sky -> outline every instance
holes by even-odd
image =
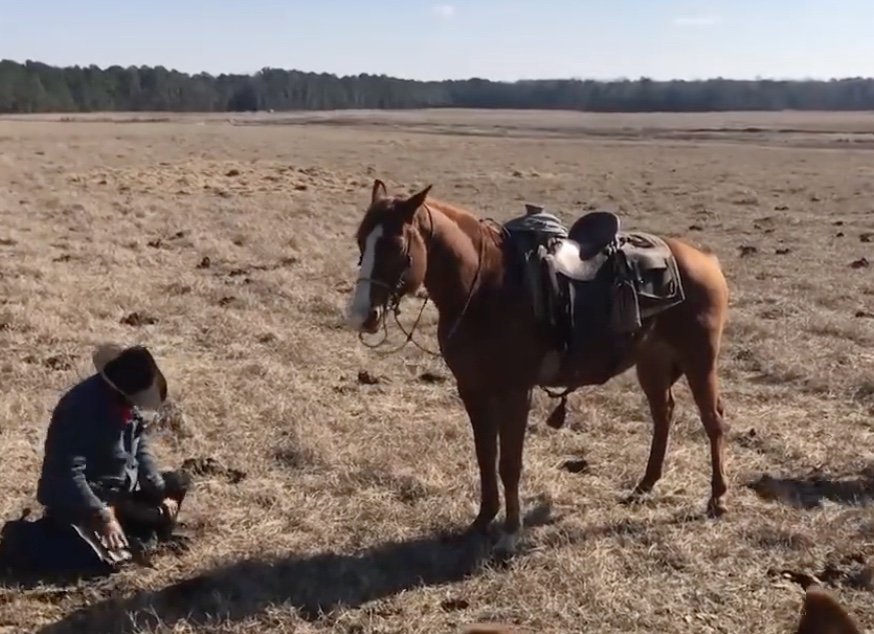
[[[506,80],[546,78],[603,79],[649,77],[654,79],[749,78],[823,78],[874,75],[874,0],[445,0],[109,0],[0,0],[0,58],[22,61],[29,59],[57,65],[160,65],[188,72],[253,72],[268,67],[346,74],[371,73],[418,79],[483,78]]]

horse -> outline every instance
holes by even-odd
[[[569,392],[587,385],[599,385],[634,366],[651,411],[654,429],[646,470],[628,498],[638,500],[651,491],[661,476],[675,406],[671,387],[685,374],[709,440],[712,468],[708,513],[715,518],[726,513],[725,432],[724,409],[718,383],[717,360],[728,308],[728,286],[716,255],[677,239],[664,239],[676,264],[684,291],[684,300],[644,320],[645,325],[627,345],[613,345],[619,338],[603,336],[589,342],[584,355],[557,357],[550,333],[537,318],[530,294],[513,273],[519,265],[506,230],[458,206],[430,197],[431,184],[413,195],[390,195],[383,180],[374,180],[370,201],[355,233],[360,256],[358,276],[346,309],[346,324],[361,337],[378,332],[403,297],[416,295],[423,285],[439,314],[437,333],[439,352],[451,371],[471,424],[480,479],[480,507],[467,532],[486,535],[500,509],[496,462],[505,493],[505,519],[496,549],[513,553],[521,530],[519,488],[525,435],[534,387],[559,386]],[[565,270],[584,263],[579,249],[576,258]],[[578,248],[580,244],[562,239],[561,246]]]

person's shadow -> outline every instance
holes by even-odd
[[[311,556],[280,558],[254,558],[230,564],[176,583],[157,591],[144,591],[122,599],[111,598],[76,611],[60,621],[38,630],[44,634],[56,634],[62,632],[131,632],[171,626],[181,620],[202,624],[229,621],[239,622],[257,614],[273,604],[294,607],[304,620],[317,620],[339,607],[352,608],[420,586],[455,582],[475,573],[492,556],[488,542],[481,537],[468,535],[431,535],[400,542],[386,543],[357,554],[320,553]],[[554,519],[541,508],[528,515],[526,525],[552,523]]]

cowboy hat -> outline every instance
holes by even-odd
[[[157,412],[167,397],[167,386],[166,379],[148,349],[140,345],[131,346],[126,348],[114,343],[105,343],[98,346],[91,357],[97,372],[108,385],[125,397],[127,401],[144,412]]]

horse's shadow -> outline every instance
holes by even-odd
[[[159,590],[139,592],[126,598],[110,598],[76,611],[58,622],[38,630],[45,634],[87,631],[133,632],[171,626],[181,620],[203,625],[220,622],[240,622],[258,614],[270,606],[283,605],[294,608],[303,619],[314,621],[324,618],[337,608],[352,608],[417,587],[456,582],[476,573],[482,566],[492,561],[489,541],[480,536],[464,534],[441,534],[382,544],[358,554],[337,554],[330,552],[283,558],[256,558],[239,561],[181,581]],[[531,525],[543,524],[542,515],[525,522]]]
[[[798,477],[775,477],[765,473],[754,481],[747,483],[749,487],[763,499],[780,502],[794,507],[808,510],[818,508],[826,501],[844,505],[854,505],[867,506],[874,505],[874,464],[858,474],[849,477],[828,475],[819,470],[815,470],[806,475]]]

